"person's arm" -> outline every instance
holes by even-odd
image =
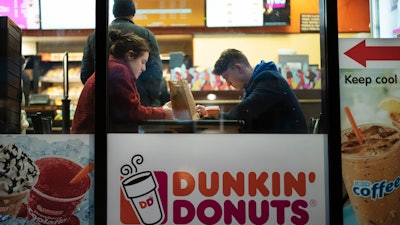
[[[81,82],[84,84],[88,78],[92,75],[95,70],[95,54],[94,44],[95,39],[94,38],[95,36],[93,32],[92,34],[90,34],[86,41],[83,53],[83,55],[81,63],[81,75],[80,73]]]

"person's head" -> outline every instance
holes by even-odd
[[[136,79],[139,77],[142,72],[146,70],[146,64],[148,60],[149,54],[149,47],[145,39],[142,38],[135,34],[131,33],[123,33],[119,30],[113,29],[109,31],[109,36],[111,45],[110,50],[110,54],[116,58],[123,59],[127,61]]]
[[[219,58],[214,65],[213,74],[222,76],[226,80],[228,84],[233,86],[238,89],[243,89],[247,84],[253,72],[253,69],[249,63],[247,57],[240,51],[236,49],[225,49],[221,54]]]
[[[135,15],[136,11],[136,8],[134,3],[133,0],[114,0],[113,10],[113,14],[115,18],[119,18],[124,17],[131,18]]]

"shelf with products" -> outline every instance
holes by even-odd
[[[37,94],[47,94],[54,105],[62,105],[61,100],[65,98],[64,80],[68,79],[68,97],[71,101],[71,104],[76,104],[83,87],[83,85],[80,79],[80,61],[82,58],[82,53],[68,53],[68,60],[66,66],[67,70],[64,72],[64,67],[65,62],[63,62],[65,53],[42,53],[41,56],[39,66],[39,72]]]
[[[66,53],[41,53],[40,55],[30,56],[31,60],[30,65],[27,65],[27,69],[32,71],[32,87],[29,104],[25,107],[28,115],[34,115],[39,112],[53,120],[53,126],[57,126],[57,122],[62,120],[63,99],[67,99],[70,100],[69,109],[70,107],[70,119],[73,119],[73,117],[78,99],[83,88],[83,85],[80,79],[80,68],[82,56],[82,53],[68,53],[67,61],[65,58]],[[64,84],[64,79],[68,78],[68,92],[65,91]],[[63,72],[65,67],[69,73]],[[66,98],[66,94],[69,96]]]
[[[61,100],[65,98],[64,93],[64,89],[63,85],[64,79],[63,77],[64,75],[62,66],[55,64],[57,65],[52,65],[44,75],[40,77],[39,92],[40,94],[44,94],[49,95],[49,98],[54,101],[54,105],[61,105]],[[69,85],[68,93],[68,97],[74,104],[78,99],[83,87],[83,85],[80,79],[80,64],[78,65],[71,64],[68,69],[68,87]]]

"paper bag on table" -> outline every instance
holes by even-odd
[[[176,119],[185,120],[196,120],[200,119],[199,115],[196,111],[196,107],[194,99],[191,91],[186,80],[182,79],[179,80],[167,81],[170,89],[170,96],[172,108]]]

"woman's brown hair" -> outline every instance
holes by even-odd
[[[129,50],[133,50],[133,56],[134,58],[138,58],[140,56],[145,52],[149,52],[150,50],[146,40],[133,33],[123,33],[119,30],[114,29],[109,31],[110,45],[111,45],[110,50],[110,54],[117,58],[123,58],[125,57],[125,53],[129,51]]]

